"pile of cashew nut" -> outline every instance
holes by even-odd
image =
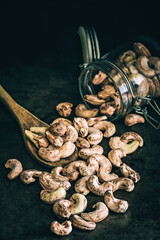
[[[79,159],[64,166],[55,167],[49,172],[36,170],[36,169],[23,170],[21,162],[15,159],[9,159],[4,166],[11,169],[8,175],[10,180],[20,176],[20,180],[26,185],[35,182],[37,178],[42,189],[40,195],[40,199],[44,203],[53,205],[53,211],[58,220],[52,222],[50,228],[53,233],[63,236],[70,234],[72,230],[72,226],[84,230],[92,230],[96,228],[96,224],[104,220],[108,216],[110,211],[117,213],[125,213],[129,206],[128,202],[122,199],[118,199],[114,196],[114,192],[120,189],[130,192],[134,190],[135,185],[140,179],[140,174],[121,160],[121,159],[134,152],[139,148],[143,146],[143,139],[137,132],[126,132],[120,136],[113,136],[116,131],[115,125],[107,120],[107,116],[97,116],[98,112],[94,109],[88,110],[84,104],[79,104],[75,110],[76,116],[72,122],[64,118],[58,118],[47,128],[33,127],[25,133],[31,141],[35,144],[41,157],[48,161],[57,161],[61,158],[65,158],[74,152],[75,147],[77,147]],[[91,212],[86,211],[88,203],[87,194],[93,194],[102,197],[102,201],[94,204]],[[104,149],[100,144],[104,137],[109,139],[110,150],[107,158],[104,154]],[[69,199],[66,200],[67,192],[70,188],[73,182],[75,191]],[[113,166],[119,169],[120,176],[112,172]]]
[[[134,87],[134,93],[135,97],[144,97],[148,96],[153,97],[160,97],[160,58],[152,56],[147,47],[140,43],[133,43],[133,49],[125,52],[121,55],[119,57],[115,62],[126,75],[131,83]],[[103,73],[105,72],[100,71],[95,74],[92,80],[93,85],[95,86],[95,91],[98,85],[97,95],[86,94],[84,97],[85,100],[92,105],[99,107],[100,114],[104,114],[109,117],[115,114],[119,114],[121,107],[121,100],[118,91],[114,86],[113,82],[121,79],[121,75],[114,70],[112,70],[107,74]],[[138,116],[131,115],[125,119],[125,124],[129,126],[138,123],[144,123],[144,118],[138,115]]]

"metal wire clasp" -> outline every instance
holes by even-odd
[[[135,103],[133,108],[135,109],[135,112],[140,114],[144,115],[144,116],[146,120],[150,125],[156,129],[159,129],[160,127],[160,122],[154,118],[150,115],[148,113],[147,107],[145,107],[143,108],[138,105],[137,106],[137,102],[141,101],[145,101],[146,103],[146,104],[150,105],[155,112],[160,116],[160,109],[156,102],[156,101],[149,97],[136,97],[135,99]]]

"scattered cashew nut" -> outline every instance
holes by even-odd
[[[81,178],[75,183],[75,192],[82,194],[85,196],[89,194],[90,192],[90,191],[87,186],[87,182],[90,176],[85,176]]]
[[[52,178],[58,181],[69,181],[69,178],[60,174],[62,172],[63,168],[64,167],[56,167],[52,169],[51,172]]]
[[[65,236],[70,234],[72,230],[72,225],[71,221],[66,220],[66,221],[61,224],[56,221],[54,221],[51,223],[51,227],[50,227],[52,232],[56,234],[61,236]]]
[[[88,135],[88,124],[85,118],[81,117],[75,117],[73,121],[73,124],[78,133],[79,136],[84,138],[85,137]]]
[[[120,166],[120,170],[124,177],[129,178],[135,182],[136,183],[140,180],[140,176],[139,173],[134,170],[126,164],[124,163],[123,162]]]
[[[62,199],[58,200],[54,203],[53,208],[53,212],[60,218],[69,218],[71,215],[71,210],[74,204],[73,202],[65,199]]]
[[[72,215],[79,214],[84,211],[85,211],[85,210],[87,206],[87,201],[86,197],[82,194],[78,193],[74,193],[70,198],[69,200],[73,202],[74,202],[74,206],[72,207],[71,212]]]
[[[82,230],[91,230],[95,229],[96,225],[96,224],[97,223],[93,222],[86,221],[79,216],[78,215],[74,215],[71,220],[74,227],[78,228]]]
[[[64,167],[62,173],[63,171],[63,175],[64,175],[70,179],[72,181],[74,181],[78,178],[79,172],[77,169],[79,169],[79,167],[83,161],[77,161],[79,160],[75,161],[74,161],[70,163],[65,166]]]
[[[99,122],[93,126],[93,127],[98,129],[102,131],[104,131],[104,137],[108,138],[114,135],[116,131],[116,127],[115,126],[112,122],[108,121],[101,121]]]
[[[73,104],[68,102],[61,102],[63,103],[59,103],[56,107],[56,109],[60,116],[65,117],[69,117],[71,115]]]
[[[66,192],[64,188],[63,187],[59,187],[58,189],[54,191],[42,190],[40,193],[40,198],[43,202],[48,204],[52,204],[58,200],[59,200],[66,197]]]
[[[85,220],[87,221],[91,221],[96,223],[101,221],[105,219],[108,216],[109,212],[108,207],[102,202],[97,202],[94,206],[93,204],[93,208],[95,208],[95,210],[91,212],[83,213],[81,213],[81,217]]]
[[[90,133],[88,137],[87,138],[88,142],[92,145],[96,145],[100,143],[101,142],[103,138],[103,134],[100,130],[93,127],[89,127],[88,132],[89,133]]]
[[[111,162],[113,165],[113,166],[117,167],[121,167],[119,166],[123,163],[122,162],[121,158],[126,157],[126,153],[121,149],[113,149],[108,153],[108,157]]]
[[[7,161],[5,165],[5,168],[10,168],[11,170],[7,176],[10,180],[17,178],[23,170],[23,169],[22,165],[20,161],[16,159],[11,159],[7,160]]]
[[[91,156],[95,154],[103,154],[103,147],[102,147],[99,145],[94,145],[90,148],[86,149],[81,149],[79,152],[79,156],[83,159],[87,159]]]
[[[130,126],[132,126],[138,123],[144,123],[145,121],[144,117],[138,114],[128,114],[125,118],[125,125]]]
[[[26,184],[29,184],[36,181],[35,177],[39,177],[42,173],[42,171],[40,171],[33,169],[28,169],[30,170],[26,170],[21,173],[20,176],[21,181]]]

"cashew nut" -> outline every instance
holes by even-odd
[[[66,192],[64,188],[63,187],[59,187],[58,189],[54,191],[42,190],[40,193],[40,198],[43,202],[48,204],[52,204],[58,200],[66,197]]]
[[[90,222],[83,220],[80,216],[76,215],[74,215],[71,220],[74,227],[78,228],[82,230],[91,230],[95,229],[96,226],[95,222]]]
[[[106,100],[100,98],[96,95],[85,95],[84,98],[86,101],[93,105],[100,106],[98,105],[102,105],[101,104],[106,102]]]
[[[78,169],[82,162],[83,162],[85,161],[80,161],[76,160],[78,161],[74,161],[66,165],[63,169],[63,175],[64,175],[70,179],[72,181],[74,181],[78,178],[79,172],[77,169]]]
[[[124,163],[123,162],[120,166],[120,169],[121,173],[125,176],[123,177],[129,178],[135,182],[136,184],[140,179],[140,177],[139,173],[138,173],[134,170]]]
[[[50,147],[46,148],[45,147],[41,147],[40,149],[39,147],[38,154],[38,155],[43,159],[49,162],[54,162],[60,160],[61,156],[60,148],[53,148],[51,149]]]
[[[72,122],[69,120],[65,118],[57,118],[49,125],[53,125],[55,123],[61,123],[67,127],[70,125],[72,125]]]
[[[89,158],[90,162],[97,161],[100,167],[99,168],[97,172],[97,175],[101,181],[109,181],[113,179],[117,178],[119,177],[115,174],[114,173],[110,174],[112,169],[112,165],[108,158],[107,159],[104,155],[96,154],[97,155],[93,155]],[[93,172],[92,174],[94,174]]]
[[[101,71],[99,71],[98,74],[96,74],[92,80],[92,82],[94,85],[98,85],[104,81],[107,77],[107,75]]]
[[[79,171],[82,176],[89,176],[95,174],[97,171],[98,173],[99,165],[99,164],[96,158],[97,155],[92,155],[94,156],[90,156],[87,160],[87,162],[82,162],[79,167]]]
[[[26,184],[31,184],[29,183],[35,182],[36,179],[33,177],[39,177],[42,173],[43,172],[33,169],[29,169],[31,170],[26,170],[21,173],[20,176],[21,181]]]
[[[134,43],[133,45],[134,51],[138,54],[143,56],[150,57],[151,55],[151,54],[147,48],[146,46],[145,46],[141,43]]]
[[[147,78],[147,81],[149,85],[149,90],[148,95],[152,97],[154,97],[156,93],[156,86],[154,80],[150,78]]]
[[[81,213],[81,216],[84,220],[89,221],[96,222],[96,223],[101,221],[105,219],[108,216],[109,212],[109,211],[106,205],[102,202],[97,202],[94,206],[93,204],[93,208],[95,208],[95,210],[91,212],[85,213]]]
[[[89,133],[90,133],[88,137],[87,138],[88,142],[92,145],[96,145],[100,143],[101,142],[103,138],[103,134],[100,130],[93,127],[89,127],[88,132]]]
[[[25,134],[28,139],[38,148],[39,148],[39,145],[37,140],[41,138],[41,136],[28,130],[25,130]]]
[[[114,135],[116,131],[116,128],[114,124],[109,121],[101,121],[99,122],[92,127],[96,128],[102,131],[104,131],[104,137],[108,138]]]
[[[61,147],[63,145],[63,141],[62,137],[58,136],[54,136],[50,131],[46,131],[46,136],[50,143],[56,147]]]
[[[71,215],[71,210],[74,204],[73,202],[65,199],[61,199],[57,201],[56,201],[53,206],[53,212],[60,218],[69,218]]]
[[[48,127],[31,127],[30,130],[31,132],[36,133],[40,135],[45,136],[46,130],[47,132]]]
[[[158,57],[150,57],[149,60],[149,64],[154,67],[155,71],[156,69],[159,74],[160,69],[160,58]]]
[[[64,167],[56,167],[52,169],[51,172],[52,178],[57,181],[61,181],[59,182],[64,181],[69,181],[69,178],[65,176],[63,176],[59,173],[62,172],[63,168]]]
[[[120,139],[120,137],[116,136],[112,137],[111,137],[109,141],[109,145],[111,149],[122,149],[125,145],[127,143],[122,142]]]
[[[55,122],[57,123],[52,123],[49,128],[49,130],[53,135],[58,136],[63,136],[65,133],[67,129],[66,125],[65,125],[61,122]]]
[[[91,156],[95,154],[103,154],[103,147],[102,147],[99,145],[94,145],[90,148],[86,149],[80,149],[79,154],[79,156],[83,159],[87,159]]]
[[[69,117],[71,114],[72,109],[73,105],[72,103],[66,102],[61,102],[63,103],[59,103],[56,107],[56,109],[60,116],[65,117]]]
[[[85,118],[81,117],[75,117],[73,121],[73,124],[78,133],[79,136],[82,137],[86,137],[88,134],[88,124]]]
[[[156,74],[156,70],[149,67],[149,59],[145,56],[141,56],[137,59],[136,63],[136,67],[140,73],[141,73],[145,76],[148,77],[152,77]]]
[[[113,115],[116,110],[115,105],[114,107],[114,102],[112,101],[113,102],[108,102],[104,103],[100,106],[100,110],[101,114],[105,114],[109,117]]]
[[[111,84],[107,84],[103,89],[103,91],[99,91],[97,95],[99,96],[97,97],[104,99],[108,99],[115,93],[116,93],[115,87]]]
[[[71,212],[72,215],[79,214],[85,210],[87,206],[87,201],[86,197],[82,194],[78,193],[74,193],[70,198],[69,200],[73,202],[74,202],[74,206],[72,207]]]
[[[105,194],[104,197],[104,201],[108,208],[112,211],[118,213],[123,213],[127,211],[128,207],[128,203],[127,201],[118,199],[114,197],[112,190],[108,190]]]
[[[73,126],[69,125],[71,126],[68,126],[64,136],[62,137],[64,142],[71,141],[71,142],[75,142],[77,140],[78,136],[78,134],[76,130]]]
[[[153,78],[152,79],[156,88],[156,91],[154,97],[159,97],[160,95],[160,82],[157,76],[153,76]]]
[[[144,123],[145,121],[144,117],[138,114],[128,114],[125,118],[125,125],[130,126],[132,126],[138,123]]]
[[[98,108],[88,109],[87,108],[84,104],[80,104],[75,108],[75,112],[76,116],[82,117],[86,118],[95,117],[98,115],[99,110]]]
[[[148,95],[149,89],[149,85],[147,79],[143,74],[137,73],[133,73],[129,75],[129,79],[131,84],[134,88],[134,95],[137,97],[141,96],[142,97],[146,97]]]
[[[124,64],[129,62],[135,59],[136,59],[136,55],[135,52],[134,52],[130,50],[129,50],[125,52],[119,57],[119,59],[120,63],[124,63]]]
[[[110,182],[114,185],[112,185],[113,188],[107,191],[106,192],[104,196],[104,201],[108,208],[113,211],[117,213],[123,213],[127,211],[128,207],[128,203],[127,201],[118,199],[114,197],[113,192],[114,192],[119,189],[123,189],[129,192],[133,190],[134,188],[134,184],[132,180],[127,178],[119,178],[112,181]]]
[[[87,182],[90,176],[85,176],[81,178],[75,183],[75,192],[85,195],[85,196],[89,194],[90,191],[87,186]]]
[[[110,189],[112,189],[113,185],[111,182],[105,182],[101,184],[100,184],[97,176],[95,175],[91,175],[87,182],[87,186],[90,191],[96,195],[100,196],[104,196],[105,192],[109,190]]]
[[[48,191],[59,189],[57,188],[62,187],[66,190],[68,190],[71,186],[70,182],[65,180],[66,181],[58,181],[53,179],[52,174],[50,174],[47,172],[43,172],[39,177],[39,182],[43,189],[45,189],[50,190]]]
[[[11,159],[7,160],[7,161],[5,165],[5,168],[10,168],[11,170],[7,176],[10,180],[14,179],[20,175],[20,174],[23,170],[23,169],[22,165],[20,161],[16,159]]]
[[[115,149],[111,150],[108,154],[108,157],[111,162],[113,165],[113,166],[117,167],[121,167],[120,166],[122,163],[121,159],[122,157],[126,157],[126,153],[121,149]]]
[[[78,148],[90,148],[90,144],[86,139],[79,137],[78,137],[76,141],[76,143],[75,143]]]
[[[138,134],[135,132],[125,132],[125,133],[121,135],[120,140],[125,143],[127,143],[131,141],[134,141],[135,140],[139,142],[139,147],[142,147],[144,143],[142,137]]]
[[[61,154],[61,158],[66,158],[73,154],[75,150],[75,144],[73,142],[69,141],[67,142],[66,142],[62,145],[63,146],[59,148],[60,154]]]
[[[51,223],[51,227],[50,227],[52,232],[56,234],[61,236],[65,236],[70,234],[72,230],[72,225],[71,221],[66,221],[61,224],[56,221],[54,221]]]
[[[106,120],[107,118],[107,116],[103,115],[105,116],[96,117],[92,118],[88,118],[87,121],[89,127],[91,127],[100,121]]]

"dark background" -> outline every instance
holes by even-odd
[[[62,101],[69,101],[76,105],[81,102],[78,89],[78,78],[80,71],[78,66],[81,61],[81,51],[77,34],[79,25],[93,25],[99,38],[101,55],[139,35],[144,35],[152,38],[160,42],[159,25],[159,9],[156,2],[152,1],[142,3],[134,1],[122,2],[110,1],[84,1],[66,2],[46,0],[47,1],[0,1],[0,82],[17,102],[45,122],[49,123],[58,116],[55,108],[56,104]],[[21,239],[38,240],[59,239],[50,230],[50,224],[55,218],[52,211],[52,206],[42,203],[39,199],[40,185],[36,182],[28,186],[23,185],[18,178],[12,181],[7,180],[8,169],[3,166],[9,158],[17,158],[22,162],[24,169],[34,168],[40,170],[51,171],[33,160],[29,155],[24,145],[19,126],[5,106],[0,101],[0,182],[1,186],[0,203],[0,240],[17,240]],[[131,156],[127,156],[126,161],[129,165],[139,172],[141,176],[141,180],[136,186],[135,190],[131,193],[120,192],[118,196],[129,201],[129,210],[124,214],[110,214],[107,219],[97,225],[96,230],[89,232],[85,232],[74,229],[72,233],[63,239],[106,239],[115,240],[119,239],[156,240],[160,239],[159,220],[159,189],[160,163],[159,159],[160,151],[159,131],[153,129],[149,124],[137,125],[129,128],[125,126],[123,119],[116,123],[117,135],[129,130],[135,131],[143,137],[145,144],[143,148],[138,150]],[[91,195],[88,198],[91,206],[99,199]],[[104,141],[106,145],[105,154],[109,150],[108,145]]]

